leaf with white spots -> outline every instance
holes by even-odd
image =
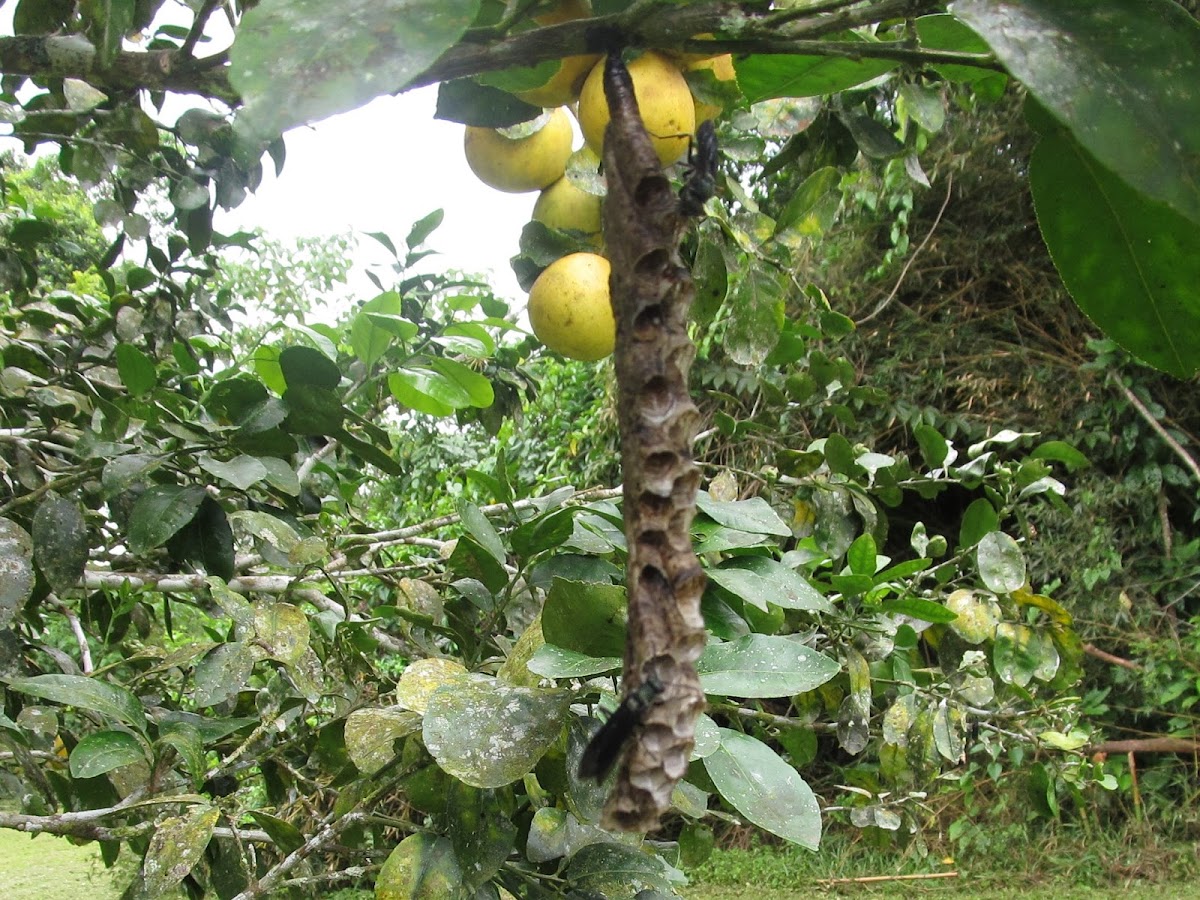
[[[764,744],[753,737],[729,729],[721,728],[721,749],[704,759],[705,769],[722,796],[746,819],[776,835],[815,851],[819,847],[821,828],[820,811],[812,791],[799,773]]]
[[[201,859],[210,839],[219,815],[218,809],[201,804],[182,817],[171,817],[161,821],[151,838],[142,867],[145,897],[164,897],[181,882]]]
[[[424,719],[423,734],[425,745],[443,771],[474,787],[498,787],[511,783],[528,773],[559,735],[572,699],[572,692],[507,686],[489,678],[477,676],[471,680],[439,688],[430,696]]]
[[[9,519],[0,519],[0,628],[6,627],[31,594],[35,577],[33,567],[33,540],[25,530]]]
[[[731,642],[710,644],[696,665],[705,693],[725,696],[754,697],[779,697],[810,691],[833,678],[841,670],[837,661],[788,637],[749,634]]]
[[[355,710],[347,717],[344,733],[345,744],[351,759],[360,771],[371,775],[392,760],[395,754],[395,741],[419,730],[421,726],[421,718],[418,713],[397,707]]]
[[[460,663],[452,659],[433,657],[414,661],[403,672],[396,689],[397,703],[400,707],[424,714],[430,697],[437,689],[445,685],[461,681],[467,676],[467,669]]]

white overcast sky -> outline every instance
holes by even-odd
[[[440,253],[421,265],[427,268],[451,268],[486,275],[499,295],[515,300],[524,298],[507,260],[517,253],[520,231],[529,218],[537,193],[503,194],[480,183],[466,164],[462,148],[463,126],[434,119],[436,86],[393,97],[382,97],[361,108],[285,134],[287,154],[282,175],[276,180],[271,160],[265,157],[263,185],[234,211],[218,211],[214,225],[222,233],[256,228],[281,241],[302,236],[326,236],[344,232],[387,232],[399,247],[413,222],[439,207],[445,211],[445,222],[423,245]],[[385,262],[388,256],[369,238],[361,238],[358,273],[351,285],[358,299],[368,299],[376,289],[361,275],[362,264]],[[170,123],[186,109],[204,103],[197,97],[175,97],[159,118]],[[168,3],[159,14],[159,21],[189,24],[191,15]],[[12,3],[0,7],[0,34],[12,35]]]
[[[274,237],[321,236],[350,230],[360,232],[385,231],[400,245],[413,222],[441,207],[446,219],[424,245],[440,252],[434,265],[494,275],[491,282],[500,294],[514,300],[522,295],[507,260],[517,252],[520,231],[529,218],[537,193],[503,194],[484,185],[472,174],[463,156],[463,126],[433,119],[437,88],[429,87],[394,97],[378,98],[366,107],[286,133],[287,158],[278,180],[268,158],[262,186],[236,209],[218,216],[214,225],[222,232],[257,227]],[[365,259],[380,259],[369,238],[361,243]]]

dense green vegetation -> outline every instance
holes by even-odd
[[[169,24],[156,1],[74,5],[20,0],[4,50],[3,116],[27,150],[57,147],[55,161],[4,156],[0,219],[0,777],[0,834],[23,842],[86,841],[136,897],[301,895],[377,889],[377,897],[722,896],[882,874],[965,874],[864,890],[975,896],[1051,895],[1180,884],[1198,873],[1197,705],[1200,701],[1200,410],[1195,373],[1200,361],[1200,194],[1182,159],[1198,159],[1195,98],[1174,88],[1200,51],[1200,28],[1187,4],[1019,0],[1028,28],[1012,30],[982,1],[833,3],[818,9],[719,4],[599,1],[555,32],[528,18],[549,4],[400,0],[313,8],[288,0],[220,4],[236,28],[232,52],[204,48],[216,3]],[[629,841],[598,827],[608,787],[577,775],[596,720],[618,703],[627,614],[617,397],[612,364],[562,361],[524,331],[520,308],[471,275],[429,273],[420,263],[438,243],[439,211],[396,233],[278,245],[265,236],[213,232],[212,210],[236,205],[269,163],[286,168],[281,131],[403,86],[446,79],[438,114],[475,125],[513,125],[538,114],[512,97],[547,80],[562,56],[594,50],[596,19],[640,48],[699,52],[709,31],[735,56],[736,85],[693,71],[690,90],[721,105],[719,193],[681,239],[696,284],[691,391],[704,422],[694,450],[702,478],[691,538],[708,580],[701,607],[709,644],[697,666],[707,699],[690,763],[662,829]],[[347,281],[354,239],[378,242],[393,259],[374,296],[323,305]],[[583,239],[533,222],[512,240],[523,284]],[[169,125],[139,103],[169,93],[226,101],[229,116],[197,107]],[[598,180],[585,153],[574,173]]]

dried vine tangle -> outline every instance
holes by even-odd
[[[629,625],[624,671],[626,697],[654,678],[663,688],[641,714],[641,722],[621,763],[601,820],[604,827],[627,831],[652,831],[671,806],[671,791],[686,773],[704,697],[695,666],[706,641],[699,601],[707,579],[693,550],[690,533],[700,475],[690,455],[700,416],[688,393],[687,374],[695,352],[685,326],[695,287],[678,254],[678,244],[686,219],[643,126],[628,72],[618,52],[609,52],[604,81],[610,116],[602,150],[608,188],[604,211],[604,230],[611,267],[610,285],[617,330],[615,356],[624,492],[624,519],[629,551],[627,574]]]

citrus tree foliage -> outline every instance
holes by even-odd
[[[838,433],[859,406],[879,400],[837,348],[854,325],[801,276],[798,262],[844,210],[865,167],[924,184],[921,150],[946,117],[1007,89],[1027,91],[1028,115],[1043,136],[1030,173],[1044,236],[1073,295],[1101,325],[1145,360],[1183,376],[1196,369],[1197,101],[1187,76],[1200,44],[1196,23],[1173,3],[904,2],[825,4],[819,14],[785,4],[595,2],[593,19],[534,29],[528,3],[353,0],[316,6],[289,0],[201,5],[188,26],[160,24],[160,2],[60,3],[18,0],[12,37],[0,38],[4,117],[27,148],[58,145],[60,168],[91,191],[95,218],[116,237],[78,274],[39,277],[62,259],[55,207],[6,190],[0,388],[0,658],[3,785],[22,809],[0,814],[0,826],[99,841],[107,862],[126,852],[142,860],[129,897],[185,889],[236,898],[365,878],[385,897],[671,893],[704,850],[713,818],[735,816],[815,850],[828,818],[906,836],[920,827],[935,779],[969,757],[996,779],[1036,749],[1048,807],[1057,781],[1081,792],[1094,779],[1069,689],[1079,677],[1080,646],[1067,611],[1027,579],[1023,510],[1061,500],[1061,474],[1084,462],[1074,447],[1006,429],[966,447],[918,424],[908,452],[879,453]],[[546,81],[563,55],[585,52],[598,23],[642,47],[736,52],[737,94],[701,76],[693,89],[727,105],[721,140],[743,176],[726,178],[691,244],[701,344],[721,348],[723,367],[704,370],[702,458],[709,468],[693,536],[711,582],[703,602],[711,642],[698,667],[709,704],[670,832],[638,847],[596,827],[606,788],[575,776],[595,718],[612,705],[624,642],[624,541],[614,485],[579,482],[570,444],[541,452],[562,466],[559,483],[521,469],[536,425],[519,417],[539,387],[509,306],[475,281],[414,272],[441,214],[421,219],[402,240],[375,235],[393,256],[392,275],[330,327],[297,320],[243,337],[233,292],[215,276],[227,247],[256,251],[253,236],[214,233],[212,209],[237,205],[270,163],[286,171],[282,130],[409,87],[443,81],[442,115],[499,126],[537,114],[508,95]],[[485,463],[426,482],[458,496],[452,513],[431,515],[446,498],[405,495],[416,440],[457,429],[497,434],[500,446]],[[527,277],[570,248],[572,237],[533,227],[522,238],[518,271]],[[166,92],[221,100],[228,116],[198,106],[168,126],[153,114]],[[953,525],[918,512],[953,497]],[[785,198],[762,195],[754,171],[788,188]],[[208,46],[228,22],[236,27],[231,49]],[[739,468],[738,444],[754,447],[754,471]],[[154,196],[169,198],[168,222],[158,223]]]

